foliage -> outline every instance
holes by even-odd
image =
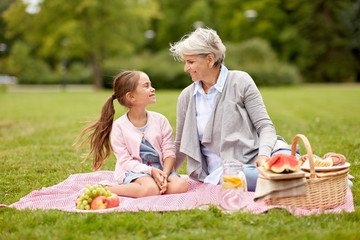
[[[257,39],[253,39],[240,43],[225,43],[227,47],[227,52],[225,60],[225,65],[231,70],[242,70],[248,72],[253,78],[258,85],[290,85],[300,83],[301,79],[300,75],[296,67],[290,65],[283,62],[278,61],[276,54],[265,40]],[[105,64],[106,73],[105,86],[112,89],[113,76],[125,69],[134,69],[134,65],[139,70],[146,72],[152,81],[154,87],[167,89],[172,88],[183,88],[190,84],[191,80],[189,74],[184,71],[184,63],[175,61],[167,49],[154,53],[144,52],[129,59],[117,58],[107,60]]]
[[[351,164],[350,173],[354,176],[352,192],[354,196],[355,213],[325,214],[317,216],[294,217],[285,210],[275,209],[263,214],[253,214],[245,213],[225,214],[213,207],[206,211],[196,210],[158,213],[154,212],[91,214],[68,213],[55,210],[18,210],[6,208],[0,208],[0,219],[1,239],[93,239],[95,235],[97,239],[127,238],[134,239],[257,239],[357,239],[359,235],[360,210],[359,163],[360,147],[359,130],[360,112],[359,106],[360,96],[360,89],[358,85],[351,86],[300,86],[294,87],[260,88],[265,103],[279,135],[290,142],[296,133],[302,133],[308,137],[314,153],[320,155],[330,151],[343,153]],[[84,121],[95,120],[100,113],[102,105],[111,94],[111,91],[81,92],[43,92],[39,89],[37,93],[22,92],[21,94],[14,92],[0,94],[0,203],[8,205],[15,202],[32,191],[60,183],[72,174],[91,172],[91,161],[80,165],[82,151],[76,152],[72,143],[85,125]],[[176,123],[176,100],[181,90],[158,90],[157,95],[157,102],[148,109],[163,113],[174,128]],[[105,163],[103,170],[114,170],[115,159],[113,155]],[[120,107],[116,107],[116,119],[127,110]],[[180,173],[186,173],[185,164],[180,168]],[[304,148],[300,146],[302,154]]]
[[[353,48],[352,44],[353,34],[343,21],[349,18],[348,16],[353,7],[353,3],[349,1],[336,0],[336,1],[316,0],[309,4],[300,4],[300,11],[304,12],[302,20],[298,22],[299,28],[299,32],[306,40],[304,47],[299,50],[300,55],[296,62],[306,78],[310,82],[317,82],[321,81],[330,82],[340,82],[353,81],[355,77],[355,73],[360,70],[359,65],[355,60],[355,56],[352,52]],[[360,14],[359,8],[357,13]],[[354,48],[359,48],[359,44],[358,46]]]
[[[18,41],[14,45],[8,60],[7,65],[9,73],[16,76],[20,79],[20,83],[24,84],[45,83],[58,83],[58,77],[54,75],[49,66],[49,65],[39,58],[35,59],[32,58],[29,46],[23,42]]]
[[[26,41],[33,45],[36,51],[33,52],[39,57],[46,58],[52,61],[58,62],[70,58],[79,58],[88,62],[93,71],[94,83],[98,88],[102,87],[102,76],[103,60],[107,57],[117,54],[124,56],[134,53],[136,47],[144,45],[145,41],[143,34],[148,25],[149,20],[156,17],[157,5],[155,1],[112,1],[92,0],[94,1],[82,0],[70,1],[65,4],[60,0],[43,1],[41,4],[41,10],[36,14],[30,14],[25,11],[26,6],[21,0],[17,0],[4,14],[4,17],[8,23],[7,36],[11,38],[21,34]]]
[[[235,0],[225,1],[215,0],[216,10],[215,14],[218,28],[220,33],[228,41],[243,41],[254,36],[266,39],[284,61],[294,63],[299,69],[307,82],[339,82],[354,81],[360,70],[359,53],[359,43],[354,44],[355,36],[359,31],[359,24],[356,20],[360,15],[359,1],[343,0],[328,1],[324,0],[306,1],[293,1],[271,0],[260,1],[252,0],[247,1]],[[257,17],[253,19],[246,18],[246,11],[251,9],[257,11]]]
[[[309,1],[257,0],[199,0],[195,1],[187,0],[180,1],[164,0],[120,1],[98,0],[76,0],[64,3],[60,0],[47,0],[41,1],[39,13],[30,14],[26,11],[27,5],[21,0],[5,0],[0,3],[0,31],[0,43],[4,42],[7,46],[6,53],[0,56],[1,73],[9,74],[7,67],[9,53],[17,41],[27,44],[32,58],[47,63],[54,75],[61,76],[61,64],[66,61],[70,70],[72,64],[80,62],[92,71],[91,75],[97,87],[102,87],[102,78],[107,82],[109,69],[106,65],[114,59],[121,59],[121,62],[134,62],[131,69],[147,69],[159,79],[168,76],[169,69],[178,69],[171,63],[166,63],[165,74],[158,74],[159,66],[155,70],[151,65],[133,60],[149,53],[155,54],[150,59],[155,59],[169,48],[169,44],[180,40],[181,36],[192,31],[198,26],[207,26],[216,30],[224,42],[236,44],[255,38],[263,39],[269,43],[281,63],[287,63],[280,66],[252,66],[248,71],[257,75],[256,70],[258,70],[260,79],[272,74],[271,67],[278,69],[286,75],[293,76],[301,74],[305,82],[343,82],[360,81],[360,25],[358,20],[360,16],[360,2],[351,0],[336,0],[332,1],[320,0]],[[170,73],[170,79],[162,79],[166,86],[170,83],[176,83],[179,88],[184,84],[172,77],[175,73]],[[153,36],[147,37],[143,34],[148,30],[153,31]],[[246,14],[249,10],[256,13],[253,18]],[[87,82],[86,77],[74,82]],[[279,79],[278,83],[287,82]],[[53,82],[53,78],[46,81]],[[267,80],[260,83],[267,84]]]
[[[227,50],[226,65],[228,65],[229,69],[236,69],[248,72],[258,86],[264,85],[268,86],[281,85],[291,85],[300,83],[301,79],[299,72],[295,67],[283,62],[280,62],[277,58],[276,54],[265,40],[259,39],[251,39],[244,42],[236,44],[227,43]]]
[[[151,79],[152,83],[155,88],[183,88],[192,83],[188,74],[184,72],[184,64],[180,62],[176,62],[167,49],[154,54],[149,52],[145,52],[140,55],[138,55],[126,60],[117,58],[109,60],[106,65],[107,72],[107,76],[114,76],[121,71],[127,69],[134,69],[134,65],[137,68],[135,69],[143,71],[148,74],[149,78]],[[113,77],[107,77],[105,83],[107,87],[112,87]]]

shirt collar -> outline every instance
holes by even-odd
[[[222,92],[223,88],[225,84],[228,73],[228,69],[222,64],[220,68],[220,73],[218,78],[216,84],[211,87],[214,87],[218,92]],[[200,93],[203,92],[202,86],[200,81],[197,81],[195,82],[194,95],[198,92]]]

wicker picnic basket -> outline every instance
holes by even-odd
[[[307,178],[305,186],[306,190],[306,195],[278,198],[268,199],[264,201],[268,205],[282,205],[289,206],[306,209],[316,209],[314,208],[329,209],[334,208],[344,203],[347,190],[347,172],[349,171],[348,167],[345,171],[332,172],[329,177],[317,177],[315,170],[312,150],[310,144],[308,140],[304,135],[299,134],[293,139],[292,146],[292,155],[295,156],[296,149],[296,145],[299,138],[302,140],[307,151],[309,157],[310,169],[310,174],[309,178]]]

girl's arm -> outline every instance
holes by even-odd
[[[173,170],[173,167],[175,162],[175,158],[171,157],[169,157],[164,160],[164,165],[163,170],[167,177],[168,177]]]
[[[138,159],[134,159],[131,153],[131,147],[126,143],[130,140],[129,139],[126,141],[120,128],[115,125],[114,124],[111,134],[111,143],[114,154],[117,160],[115,171],[115,174],[125,172],[131,171],[136,172],[141,172],[151,174],[151,167],[144,164]],[[135,140],[130,142],[132,142],[132,144],[136,144],[140,145],[140,143],[135,143]]]

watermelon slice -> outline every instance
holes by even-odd
[[[267,170],[268,170],[277,162],[280,157],[280,154],[276,154],[271,157],[267,159],[263,162],[263,167]]]
[[[276,173],[289,172],[295,171],[299,169],[301,164],[299,160],[294,156],[283,154],[279,153],[281,154],[276,154],[264,161],[263,167],[268,170],[272,171]]]

